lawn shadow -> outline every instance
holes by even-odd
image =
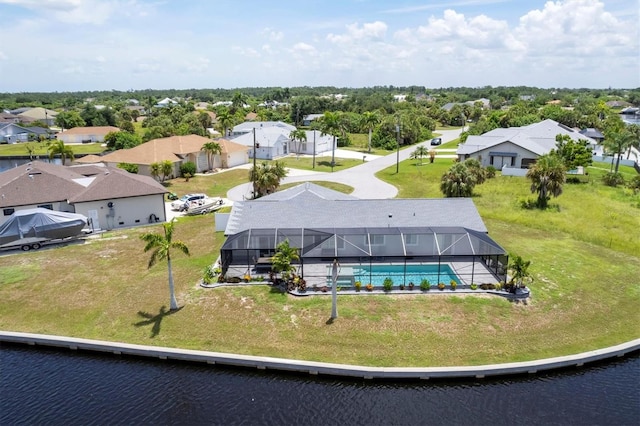
[[[173,311],[171,310],[167,311],[164,305],[159,310],[158,314],[154,315],[143,311],[138,311],[138,316],[146,319],[133,324],[136,327],[141,327],[153,324],[152,325],[150,337],[153,338],[157,336],[160,333],[161,325],[163,318],[169,315],[179,312],[183,308],[181,307]]]

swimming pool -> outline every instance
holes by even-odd
[[[376,286],[381,286],[386,278],[389,277],[393,280],[394,285],[405,284],[412,282],[418,287],[422,280],[426,278],[432,286],[441,282],[448,285],[452,279],[460,285],[461,281],[448,264],[443,264],[439,265],[429,264],[427,265],[359,265],[353,266],[354,281],[362,281],[363,285],[370,283]]]

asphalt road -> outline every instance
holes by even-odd
[[[394,186],[382,181],[375,176],[377,172],[397,163],[397,153],[393,153],[386,156],[376,158],[354,167],[332,173],[328,172],[316,172],[291,169],[289,175],[282,180],[281,184],[310,181],[330,181],[348,185],[354,188],[352,195],[361,199],[382,199],[393,198],[397,196],[397,190]],[[227,198],[234,201],[239,201],[251,198],[252,186],[250,182],[235,187],[228,191]],[[399,155],[400,162],[410,158],[411,153],[419,146],[423,145],[430,149],[429,140],[400,150]],[[443,144],[459,137],[460,129],[453,130],[440,130]],[[435,147],[441,157],[455,157],[455,151],[440,151]]]

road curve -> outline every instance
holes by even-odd
[[[284,178],[281,184],[310,181],[327,181],[345,184],[355,188],[351,195],[363,199],[382,199],[393,198],[397,196],[397,188],[379,179],[374,174],[397,163],[397,153],[392,153],[386,156],[378,158],[354,167],[332,173],[324,172],[314,172],[302,171],[298,174]],[[227,198],[234,201],[239,201],[251,198],[252,184],[249,182],[230,189],[227,194]],[[408,159],[417,146],[425,146],[429,148],[429,140],[400,150],[399,155],[400,162]],[[440,131],[443,144],[455,139],[461,134],[459,129]]]

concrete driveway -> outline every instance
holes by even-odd
[[[384,156],[375,156],[347,150],[336,150],[336,158],[361,158],[366,155],[365,161],[360,165],[333,173],[327,172],[316,172],[304,170],[290,169],[287,177],[282,180],[281,184],[310,181],[327,181],[340,183],[354,187],[352,195],[361,199],[382,199],[393,198],[397,196],[397,188],[379,179],[374,175],[379,171],[396,164],[398,154],[394,153]],[[227,199],[239,201],[252,198],[252,184],[250,182],[235,187],[228,191]],[[431,150],[430,141],[426,141],[400,150],[399,155],[400,162],[410,158],[411,153],[419,146],[424,146]],[[441,130],[442,144],[451,141],[459,137],[461,129]],[[438,153],[438,158],[456,158],[455,149],[442,149],[434,148]],[[245,167],[250,168],[250,164]]]

